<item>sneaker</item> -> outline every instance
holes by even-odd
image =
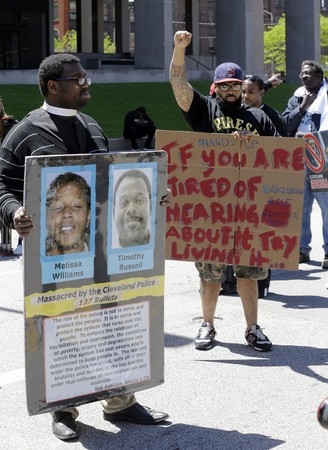
[[[255,324],[251,326],[250,330],[246,331],[245,336],[246,342],[247,340],[248,345],[252,346],[255,350],[260,351],[271,351],[272,349],[272,343],[268,338],[262,331],[262,329],[256,324]]]
[[[258,290],[258,297],[259,299],[267,297],[268,293],[268,288],[266,287],[260,287],[259,285]]]
[[[325,254],[324,259],[321,266],[323,269],[328,269],[328,254]]]
[[[213,346],[216,332],[209,322],[204,322],[200,328],[198,334],[195,339],[194,344],[196,349],[203,350],[207,350],[212,348]]]
[[[153,150],[154,148],[154,146],[152,144],[152,140],[148,141],[150,140],[147,139],[144,144],[144,150]]]
[[[136,141],[135,140],[131,140],[131,150],[134,151],[138,151],[139,149],[139,147]]]
[[[22,244],[18,244],[16,248],[13,252],[13,255],[20,256],[22,256],[23,252],[23,248]]]
[[[310,255],[302,253],[303,252],[300,252],[299,257],[299,264],[309,262],[310,260]],[[327,269],[328,267],[328,266],[327,264]],[[328,263],[328,261],[326,262]]]

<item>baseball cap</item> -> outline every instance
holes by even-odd
[[[231,81],[238,81],[242,82],[243,80],[243,75],[242,70],[237,64],[230,62],[225,62],[227,63],[223,63],[216,67],[214,75],[214,83],[221,83]]]

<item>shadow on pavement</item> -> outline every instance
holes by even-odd
[[[311,367],[322,366],[328,364],[328,353],[326,348],[321,348],[287,345],[275,345],[273,342],[273,348],[272,352],[256,352],[250,347],[246,345],[231,343],[225,343],[219,342],[218,346],[229,350],[233,353],[245,357],[249,356],[252,359],[236,359],[230,360],[226,359],[218,360],[219,359],[197,360],[200,362],[206,362],[236,365],[259,367],[288,367],[293,371],[299,374],[315,379],[315,380],[327,383],[328,379],[316,373]]]
[[[189,345],[192,341],[193,343],[193,339],[181,336],[178,336],[173,334],[165,333],[164,338],[164,346],[168,348],[183,347],[181,346]]]
[[[316,279],[311,276],[317,273],[322,274],[327,273],[327,279],[328,277],[328,271],[321,268],[321,262],[313,262],[307,264],[313,266],[313,269],[307,270],[302,269],[302,264],[299,269],[295,271],[285,270],[272,270],[272,281],[277,280],[301,280],[312,281]],[[319,276],[317,279],[322,279]]]
[[[324,308],[328,308],[328,300],[327,296],[298,295],[292,296],[294,295],[285,295],[277,294],[273,292],[269,292],[268,296],[263,301],[273,301],[282,303],[284,308],[291,309],[305,309]]]
[[[255,449],[268,450],[284,443],[283,441],[259,434],[244,434],[235,430],[227,431],[182,424],[175,424],[170,426],[142,427],[126,423],[120,429],[118,433],[112,433],[97,429],[88,425],[81,424],[81,434],[79,440],[83,447],[90,450],[112,449],[119,450],[164,450],[212,450]]]

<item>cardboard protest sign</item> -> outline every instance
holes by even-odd
[[[149,388],[164,382],[163,310],[165,243],[165,208],[159,206],[160,198],[166,194],[166,172],[167,154],[163,151],[135,153],[127,152],[93,155],[79,155],[44,157],[30,157],[26,159],[24,201],[26,212],[34,218],[35,229],[24,243],[25,342],[27,403],[29,414],[38,414],[72,405],[76,405]]]
[[[252,137],[249,141],[239,142],[232,135],[166,131],[158,130],[156,136],[156,147],[168,152],[168,186],[171,190],[171,205],[167,208],[166,259],[199,261],[269,267],[283,269],[298,269],[299,241],[302,211],[304,175],[304,141],[294,138]]]
[[[305,134],[303,138],[305,141],[305,156],[306,170],[309,177],[312,192],[328,191],[328,154],[327,156],[328,148],[328,131],[323,131],[321,132],[317,132]]]

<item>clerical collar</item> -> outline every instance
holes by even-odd
[[[69,117],[76,116],[77,112],[77,110],[65,108],[61,108],[50,105],[45,101],[44,102],[42,108],[51,114],[55,114],[56,115]]]

